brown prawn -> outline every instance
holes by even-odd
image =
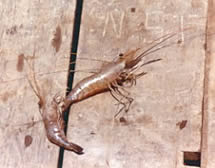
[[[37,96],[39,99],[39,108],[42,118],[46,132],[47,137],[49,141],[59,146],[71,151],[74,151],[75,153],[82,154],[83,148],[67,140],[64,131],[64,123],[61,108],[62,110],[61,103],[61,97],[57,95],[54,96],[54,98],[50,99],[46,96],[36,80],[34,72],[31,72],[32,76],[30,80],[29,75],[27,78],[30,85],[34,92]],[[34,71],[34,66],[31,66],[28,60],[29,59],[25,59],[28,64],[31,68],[30,69]]]
[[[158,50],[167,47],[171,44],[158,47],[157,46],[166,41],[178,33],[174,33],[169,35],[169,34],[159,38],[160,42],[153,45],[143,52],[138,55],[139,48],[132,50],[120,55],[116,60],[106,64],[99,72],[85,78],[76,84],[76,85],[68,95],[63,102],[63,107],[62,111],[64,111],[72,104],[78,102],[95,95],[103,92],[110,91],[111,93],[115,92],[120,95],[127,99],[128,101],[132,102],[132,100],[129,100],[130,98],[120,92],[118,88],[123,88],[124,84],[130,83],[130,87],[131,86],[136,83],[136,79],[146,74],[145,72],[140,73],[135,75],[135,73],[139,68],[147,64],[162,60],[161,59],[157,59],[149,61],[144,63],[142,59],[147,55]],[[123,104],[119,99],[118,101]],[[116,97],[112,94],[116,99]]]

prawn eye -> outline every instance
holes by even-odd
[[[125,54],[121,53],[120,52],[119,57],[121,57]]]

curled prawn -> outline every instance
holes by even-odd
[[[128,111],[129,107],[133,100],[133,99],[122,93],[123,88],[129,83],[131,87],[136,83],[136,79],[146,74],[145,72],[137,73],[138,69],[147,64],[162,60],[160,59],[151,60],[144,63],[143,57],[162,48],[167,47],[171,44],[160,47],[157,46],[166,41],[178,33],[174,33],[174,34],[163,36],[162,40],[149,48],[143,52],[139,54],[138,53],[140,49],[135,49],[122,54],[115,60],[106,64],[100,71],[80,81],[76,85],[68,95],[65,99],[60,99],[56,96],[50,100],[46,100],[40,89],[34,76],[33,77],[33,83],[29,80],[31,86],[38,97],[40,101],[39,105],[45,128],[47,136],[50,142],[55,144],[68,150],[73,151],[80,154],[83,153],[83,148],[73,143],[68,141],[64,132],[64,121],[62,115],[69,106],[74,103],[81,101],[97,94],[109,91],[111,94],[123,107],[120,111],[123,110]],[[119,95],[126,99],[127,103],[122,102],[121,100],[116,97],[116,95]]]
[[[50,104],[48,103],[47,102],[45,106],[43,106],[41,110],[43,111],[42,116],[46,132],[47,136],[48,139],[53,143],[68,150],[73,151],[79,154],[82,154],[83,148],[73,143],[68,141],[65,135],[64,130],[64,124],[63,117],[60,115],[62,114],[60,110],[60,103],[57,96],[55,96],[50,102]]]
[[[64,130],[64,122],[61,109],[62,109],[61,104],[62,104],[61,97],[57,95],[55,95],[52,99],[48,99],[48,98],[41,89],[35,77],[35,76],[34,72],[31,72],[32,75],[31,78],[27,77],[29,83],[34,92],[39,99],[39,110],[41,114],[44,125],[46,131],[46,135],[49,141],[57,145],[66,149],[74,152],[78,154],[82,154],[83,152],[83,148],[76,144],[68,141],[65,135]],[[34,71],[34,66],[30,65],[30,64],[26,58],[25,59],[26,61],[31,68],[29,68],[33,71]]]

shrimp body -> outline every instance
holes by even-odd
[[[121,73],[125,66],[125,62],[121,61],[122,62],[116,62],[108,64],[98,73],[92,75],[82,80],[78,83],[76,85],[69,94],[66,98],[64,102],[64,108],[66,109],[70,104],[78,102],[87,98],[103,92],[108,91],[111,83],[117,79],[120,73]]]
[[[130,68],[136,65],[139,61],[135,61],[134,57],[138,49],[136,49],[126,53],[122,56],[117,59],[117,60],[106,65],[97,73],[85,78],[78,83],[76,85],[68,95],[64,101],[64,109],[67,109],[69,105],[83,100],[87,98],[106,91],[109,91],[112,86],[113,83],[121,83],[121,73],[125,74],[127,70],[130,70]]]

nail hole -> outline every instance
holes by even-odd
[[[25,138],[24,143],[26,148],[27,147],[31,145],[33,140],[32,136],[28,135],[26,135]]]
[[[134,13],[135,13],[136,9],[137,8],[131,8],[131,12]]]
[[[184,152],[184,165],[188,166],[199,167],[200,167],[201,161],[201,153],[199,152]]]
[[[119,57],[121,57],[125,54],[121,53],[120,52]]]

